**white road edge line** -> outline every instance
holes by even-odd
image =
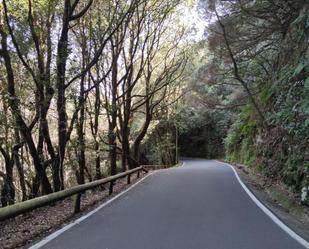
[[[85,215],[79,218],[73,222],[56,231],[43,239],[39,242],[35,244],[28,248],[29,249],[38,249],[45,245],[72,227],[80,223],[87,218],[97,212],[101,209],[120,197],[129,191],[137,185],[156,172],[152,172],[147,175],[122,192],[118,194],[114,197],[102,204],[98,207]]]
[[[309,249],[309,242],[297,234],[290,228],[285,224],[275,215],[262,203],[258,200],[255,196],[247,187],[242,181],[239,176],[237,172],[232,165],[231,165],[227,163],[218,161],[219,160],[213,160],[219,163],[223,164],[231,168],[233,171],[238,181],[242,187],[249,196],[253,201],[267,216],[271,218],[271,220],[275,223],[283,230],[287,233],[294,239],[306,248]]]

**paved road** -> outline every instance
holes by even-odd
[[[186,161],[184,167],[160,171],[150,176],[131,190],[77,225],[71,228],[49,242],[41,248],[58,249],[300,249],[304,247],[299,244],[273,222],[250,198],[239,184],[232,170],[227,166],[215,161],[197,160]]]

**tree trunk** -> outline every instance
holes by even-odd
[[[65,154],[65,150],[67,139],[67,120],[66,107],[65,84],[66,65],[68,54],[68,39],[70,10],[70,1],[65,1],[64,11],[63,15],[62,24],[62,28],[60,38],[58,43],[57,52],[57,63],[56,61],[57,75],[56,85],[57,89],[57,101],[58,123],[58,151],[55,164],[53,170],[53,175],[55,176],[54,183],[56,192],[64,188],[63,177],[63,166]]]
[[[7,38],[5,33],[1,30],[2,41],[1,42],[2,47],[1,52],[1,56],[3,57],[5,66],[6,67],[7,77],[8,86],[7,86],[10,97],[8,102],[10,107],[12,111],[12,114],[15,120],[16,126],[19,127],[21,134],[28,146],[31,157],[32,157],[34,166],[39,178],[42,188],[42,192],[46,194],[51,193],[52,189],[48,179],[44,168],[32,137],[31,131],[23,119],[20,110],[19,105],[19,101],[15,93],[15,83],[13,70],[9,53],[7,49]]]
[[[98,126],[100,110],[101,103],[100,96],[100,89],[98,84],[95,89],[95,108],[94,127],[94,134],[95,144],[96,160],[95,158],[96,166],[95,165],[96,173],[96,180],[101,179],[102,177],[101,170],[101,166],[100,149],[100,145],[98,139]]]
[[[138,165],[140,161],[140,157],[139,153],[140,149],[140,145],[142,141],[146,134],[152,119],[152,118],[151,114],[147,114],[149,115],[146,115],[146,119],[145,120],[142,128],[139,134],[135,140],[134,142],[133,149],[133,156],[135,160],[135,166],[139,166]]]
[[[10,157],[8,153],[2,148],[0,148],[0,150],[5,160],[5,168],[6,172],[5,174],[4,181],[1,193],[1,202],[3,207],[9,205],[14,204],[15,198],[15,187],[13,183],[13,170],[14,162]]]
[[[79,101],[80,111],[79,120],[77,123],[78,144],[78,154],[79,172],[79,176],[78,183],[81,184],[85,183],[85,169],[86,165],[85,152],[84,128],[85,116],[84,95],[84,78],[83,76],[80,82],[80,92]]]
[[[112,66],[112,100],[110,113],[111,119],[109,125],[109,143],[110,149],[109,147],[110,168],[110,175],[113,175],[117,173],[117,146],[116,139],[117,117],[117,84],[118,64],[117,66],[118,58],[118,53],[116,52],[113,57]]]
[[[23,164],[21,160],[19,155],[18,150],[14,150],[13,153],[13,158],[16,165],[19,178],[20,185],[22,192],[22,201],[25,201],[27,198],[26,186],[25,181],[25,177],[24,173]],[[17,144],[19,144],[21,143],[19,133],[17,129],[15,129],[15,140]],[[23,150],[23,146],[22,145],[21,150]]]

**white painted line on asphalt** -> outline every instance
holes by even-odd
[[[138,181],[128,188],[114,197],[102,204],[98,207],[92,211],[83,216],[79,218],[73,222],[56,231],[43,239],[41,241],[30,247],[27,249],[38,249],[45,245],[72,227],[78,224],[89,217],[90,216],[109,204],[120,197],[121,196],[129,191],[137,185],[156,172],[152,172],[146,176]]]
[[[237,172],[232,165],[228,164],[229,163],[222,162],[215,160],[217,162],[225,165],[231,168],[233,171],[238,181],[242,187],[249,196],[253,201],[266,215],[270,217],[272,221],[276,223],[279,227],[287,233],[294,239],[306,248],[309,249],[309,242],[297,234],[290,228],[285,224],[275,215],[262,203],[258,200],[255,196],[247,187],[242,181],[239,176]]]

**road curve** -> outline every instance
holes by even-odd
[[[301,249],[306,248],[292,238],[269,218],[250,198],[239,183],[230,167],[218,162],[209,160],[188,160],[183,167],[159,171],[153,174],[126,193],[81,222],[62,233],[41,247],[35,247],[31,248],[58,249]]]

